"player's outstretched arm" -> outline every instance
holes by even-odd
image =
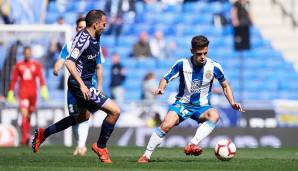
[[[155,95],[162,95],[163,94],[167,84],[167,81],[163,78],[162,78],[159,83],[159,87],[157,89],[153,90],[152,94],[153,93]]]
[[[245,112],[242,108],[241,104],[234,101],[233,93],[231,88],[227,80],[226,80],[222,82],[221,81],[221,85],[223,89],[223,91],[227,99],[231,105],[232,108],[241,112]]]
[[[55,77],[56,75],[57,77],[60,70],[63,66],[64,62],[64,59],[60,59],[62,58],[58,59],[54,65],[53,75],[54,73]]]
[[[84,99],[89,100],[90,96],[90,92],[89,90],[84,83],[76,69],[76,65],[75,64],[72,60],[68,59],[65,61],[65,65],[70,73],[78,83],[82,92],[82,93],[84,97]]]

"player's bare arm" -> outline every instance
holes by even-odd
[[[157,89],[153,90],[152,94],[153,93],[155,95],[162,95],[163,94],[166,87],[168,83],[164,78],[162,78],[159,83],[159,87]]]
[[[63,59],[58,59],[55,64],[54,67],[53,74],[56,76],[58,76],[58,74],[61,68],[63,67],[64,61]]]
[[[79,75],[79,73],[77,72],[75,63],[72,61],[67,59],[65,62],[65,66],[66,66],[70,73],[78,83],[80,86],[80,88],[83,94],[84,98],[84,99],[89,100],[90,96],[90,92],[89,89],[88,89]]]
[[[97,83],[97,88],[101,93],[102,91],[102,84],[103,72],[102,65],[101,64],[97,64],[96,69]]]
[[[226,80],[222,82],[221,85],[224,93],[227,99],[231,105],[233,109],[237,110],[241,112],[245,112],[242,108],[240,103],[235,102],[234,100],[233,93],[231,87],[228,82],[227,80]]]

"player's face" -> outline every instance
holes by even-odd
[[[208,51],[208,47],[203,47],[205,48],[197,49],[191,49],[191,51],[193,55],[193,61],[195,65],[202,65],[206,63]]]
[[[31,49],[27,48],[28,49],[25,49],[23,53],[24,57],[25,62],[26,61],[29,61],[31,59],[32,55]]]
[[[95,23],[95,29],[96,33],[95,31],[96,37],[100,37],[99,36],[105,29],[107,22],[106,16],[102,16],[100,20],[99,21]]]
[[[86,22],[84,21],[80,21],[77,26],[76,29],[77,33],[78,32],[85,28],[86,26]]]

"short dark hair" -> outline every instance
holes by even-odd
[[[28,49],[31,50],[31,47],[29,46],[24,46],[23,48],[23,52],[26,52],[24,51]]]
[[[86,27],[88,27],[92,26],[92,24],[96,22],[104,16],[106,15],[104,11],[100,10],[92,10],[87,13],[89,14],[87,14],[85,19],[86,23]]]
[[[78,26],[80,22],[85,21],[85,17],[79,17],[76,21],[76,25]]]
[[[193,37],[191,41],[192,50],[193,49],[200,49],[208,46],[209,45],[209,41],[206,37],[202,35],[198,35],[198,36]]]

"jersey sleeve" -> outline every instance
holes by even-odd
[[[65,60],[66,60],[66,59],[69,54],[68,45],[69,44],[65,43],[59,55],[59,58]]]
[[[224,74],[223,70],[220,64],[218,63],[214,63],[214,77],[220,82],[222,82],[226,80]]]
[[[72,48],[71,48],[69,57],[66,59],[69,59],[75,62],[80,56],[89,45],[90,41],[89,43],[89,35],[83,31],[81,31],[75,38],[72,44]]]
[[[18,65],[19,67],[18,63],[13,69],[12,76],[9,88],[9,90],[14,90],[15,85],[17,81],[19,74],[19,69]]]
[[[102,64],[106,61],[105,60],[104,56],[102,52],[102,48],[100,45],[100,51],[98,56],[97,57],[96,62],[97,66],[98,64]]]
[[[164,78],[167,82],[171,81],[177,77],[179,76],[179,72],[182,68],[183,62],[184,61],[180,60],[176,62],[171,68],[164,76]]]

